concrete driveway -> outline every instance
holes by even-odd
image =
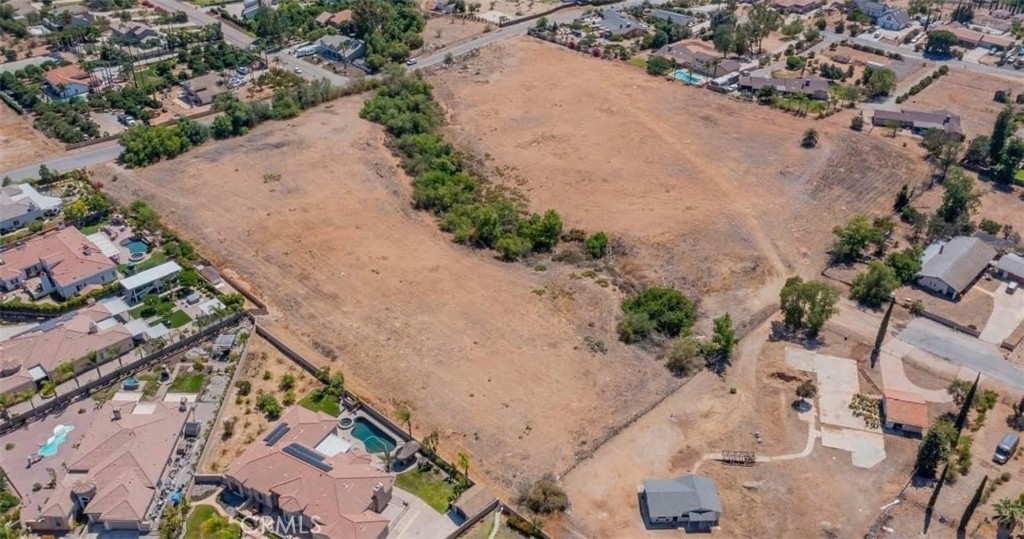
[[[898,339],[935,355],[979,372],[983,375],[1005,383],[1016,389],[1024,389],[1024,372],[1005,359],[997,347],[992,344],[952,330],[939,324],[923,318],[916,318],[909,322],[906,328],[896,333]]]
[[[393,490],[393,505],[396,500],[407,506],[404,512],[393,524],[388,537],[396,539],[432,539],[446,537],[458,528],[456,524],[445,515],[439,513],[422,500],[411,494],[396,487]]]
[[[998,345],[1010,336],[1013,332],[1024,320],[1024,294],[1018,293],[1011,295],[1006,293],[1007,283],[1003,281],[995,292],[991,294],[994,304],[993,310],[979,338],[984,341]]]

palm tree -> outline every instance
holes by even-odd
[[[403,405],[397,408],[395,412],[396,416],[400,423],[405,424],[409,433],[410,437],[412,436],[411,423],[411,411],[408,407]]]
[[[385,461],[385,471],[390,473],[391,469],[391,465],[394,458],[394,452],[390,450],[383,452],[383,457]]]
[[[122,354],[120,349],[115,345],[113,345],[105,349],[104,354],[107,358],[114,357],[116,358],[118,363],[119,369],[123,368],[122,360],[121,358]]]
[[[458,454],[458,465],[463,471],[464,476],[468,481],[469,477],[468,470],[469,470],[470,462],[468,454],[461,450]]]
[[[51,379],[48,379],[42,383],[41,392],[42,396],[47,397],[45,396],[49,395],[55,398],[58,396],[57,390],[57,382]]]
[[[80,384],[77,375],[75,367],[73,362],[68,361],[58,364],[57,369],[56,369],[61,382],[73,377],[76,383],[76,388],[80,388]]]
[[[1024,518],[1024,504],[1021,499],[1003,498],[996,503],[994,507],[996,522],[1002,527],[1012,531]]]
[[[100,377],[103,375],[100,371],[99,367],[101,360],[99,356],[96,351],[91,351],[87,354],[86,359],[87,363],[95,368],[98,376]]]

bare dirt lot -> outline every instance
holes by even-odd
[[[413,431],[418,437],[434,429],[441,431],[443,454],[465,446],[478,476],[508,495],[519,478],[564,470],[593,441],[679,384],[664,368],[641,351],[617,343],[614,330],[621,294],[590,279],[569,279],[570,269],[557,265],[540,272],[525,264],[507,264],[453,243],[426,215],[411,209],[409,179],[400,173],[378,127],[357,118],[362,100],[353,96],[304,113],[298,120],[261,126],[243,138],[213,142],[176,159],[137,172],[105,167],[95,175],[118,200],[147,199],[160,213],[165,222],[196,243],[213,262],[237,273],[270,303],[272,314],[264,325],[311,359],[344,369],[348,386],[387,413],[399,402],[411,406]],[[607,354],[589,351],[584,336],[606,342]]]
[[[424,55],[428,53],[448,47],[466,41],[482,34],[488,23],[453,17],[441,16],[429,18],[423,33],[424,45],[419,53]]]
[[[6,105],[0,103],[0,170],[6,170],[40,161],[51,155],[55,155],[64,151],[63,146],[47,138],[31,127],[31,117],[18,115]]]
[[[755,451],[758,456],[798,453],[806,447],[808,424],[798,418],[792,406],[796,386],[809,376],[790,368],[783,359],[783,349],[793,343],[765,342],[768,330],[764,326],[744,340],[737,353],[737,364],[724,380],[705,372],[597,451],[595,455],[567,475],[565,481],[573,506],[573,516],[563,537],[628,538],[672,536],[671,532],[645,532],[639,514],[636,487],[641,479],[673,477],[691,472],[702,454],[727,450]],[[917,445],[915,440],[885,437],[886,459],[871,469],[853,468],[848,452],[823,447],[818,440],[809,456],[737,468],[712,461],[701,463],[699,472],[714,479],[724,508],[720,533],[725,537],[861,537],[877,516],[879,507],[892,500],[909,477]],[[817,352],[857,359],[866,364],[870,347],[827,331]],[[868,384],[861,382],[861,390],[871,394]],[[754,434],[759,432],[763,442],[757,443]]]
[[[928,110],[945,109],[961,115],[961,123],[968,140],[976,136],[990,134],[996,117],[1003,106],[992,99],[997,90],[1012,90],[1015,96],[1021,89],[1021,81],[952,68],[946,76],[941,77],[920,93],[906,101],[902,106],[909,109]]]
[[[557,207],[574,227],[605,231],[621,241],[625,271],[640,282],[672,284],[702,298],[708,311],[728,308],[735,315],[753,302],[751,296],[764,283],[798,272],[813,274],[821,269],[833,226],[857,211],[887,210],[899,186],[927,177],[927,166],[895,142],[855,133],[846,128],[800,118],[646,75],[626,65],[586,57],[527,37],[483,49],[480,55],[432,77],[441,100],[449,108],[452,134],[458,146],[481,157],[494,174],[527,190],[534,208]],[[821,144],[814,150],[801,149],[798,141],[809,126],[821,131]]]

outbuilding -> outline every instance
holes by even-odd
[[[640,508],[645,524],[649,528],[679,528],[690,532],[697,531],[706,532],[719,525],[722,507],[715,485],[710,478],[690,473],[673,479],[655,479],[643,481],[638,488]]]
[[[883,408],[885,420],[885,428],[888,430],[917,435],[921,435],[928,426],[928,413],[926,401],[921,397],[915,394],[903,391],[889,389],[884,391]]]

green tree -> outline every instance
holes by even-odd
[[[607,254],[608,244],[608,236],[603,232],[599,231],[586,239],[585,244],[586,250],[592,258],[602,258]]]
[[[469,477],[470,459],[467,453],[460,451],[457,456],[458,461],[458,467],[462,469],[463,474],[466,479],[470,478]]]
[[[948,460],[952,447],[957,437],[956,429],[949,421],[939,420],[934,423],[928,431],[919,447],[915,465],[915,470],[918,475],[929,478],[934,477],[938,467]]]
[[[748,12],[748,23],[750,27],[750,33],[759,53],[762,48],[763,39],[773,32],[779,29],[782,23],[783,19],[782,15],[776,10],[764,3],[755,3]]]
[[[895,89],[896,83],[895,71],[885,68],[869,68],[865,70],[862,83],[867,92],[869,97],[887,96]]]
[[[275,421],[280,418],[283,408],[282,406],[274,396],[268,393],[261,392],[258,396],[256,402],[256,409],[263,413],[268,421]]]
[[[885,240],[885,230],[873,223],[864,214],[857,214],[844,225],[836,226],[833,230],[836,239],[829,253],[836,262],[848,262],[860,259],[863,255],[863,251],[870,245],[881,246]]]
[[[1002,157],[1004,147],[1009,140],[1015,130],[1014,109],[1012,105],[1008,103],[999,113],[993,127],[992,135],[989,140],[989,163],[994,164],[999,163]]]
[[[294,389],[296,383],[296,379],[294,375],[290,373],[285,373],[279,381],[278,386],[279,391],[286,391]]]
[[[1022,161],[1024,161],[1024,140],[1017,137],[1011,137],[1005,145],[1001,156],[995,171],[995,178],[999,183],[1006,184],[1012,184],[1015,180],[1018,169]]]
[[[994,504],[995,520],[1000,527],[1012,531],[1022,522],[1024,522],[1024,494],[1017,498],[1003,498]]]
[[[957,232],[970,228],[970,220],[980,201],[980,195],[974,188],[975,181],[958,168],[953,168],[945,182],[942,201],[936,213],[943,221],[954,226]]]
[[[924,49],[928,54],[942,55],[947,56],[951,54],[951,49],[958,41],[956,35],[947,30],[933,30],[927,34],[927,41]]]
[[[805,281],[801,278],[796,276],[788,279],[780,293],[780,301],[785,325],[792,330],[806,330],[809,336],[813,338],[817,336],[829,318],[838,312],[836,305],[838,301],[838,292],[824,282],[818,281]]]
[[[900,282],[906,284],[911,283],[922,268],[922,263],[923,249],[918,246],[910,246],[902,250],[890,253],[886,259],[886,265],[892,268]]]
[[[725,54],[729,53],[734,49],[735,43],[733,26],[730,24],[721,24],[713,28],[713,38],[712,38],[714,49]]]
[[[646,70],[649,75],[657,76],[661,76],[665,75],[676,67],[675,61],[665,57],[657,55],[653,55],[647,60]]]
[[[990,137],[982,135],[976,137],[970,141],[964,156],[964,163],[971,166],[978,167],[984,166],[988,163],[990,147]]]
[[[63,208],[64,216],[66,221],[74,222],[83,218],[90,212],[87,203],[81,197]]]
[[[893,269],[880,261],[872,261],[869,265],[867,271],[856,276],[851,287],[851,298],[856,300],[863,305],[874,308],[880,307],[884,302],[888,300],[895,288],[899,286],[900,281]]]
[[[532,245],[527,239],[517,235],[509,234],[500,238],[494,246],[503,260],[510,261],[514,261],[528,254],[532,249]]]
[[[732,355],[738,340],[733,327],[730,315],[727,313],[713,320],[713,333],[711,343],[707,352],[709,366],[717,373],[721,374],[724,370],[731,362]]]

